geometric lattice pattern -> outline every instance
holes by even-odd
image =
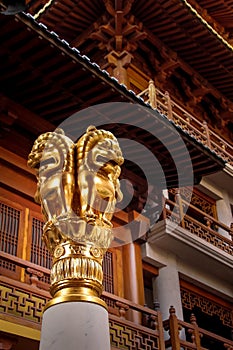
[[[120,349],[144,350],[154,350],[159,349],[158,338],[155,334],[140,330],[132,326],[123,324],[119,321],[113,320],[110,319],[110,337],[111,345]]]
[[[0,249],[5,252],[12,255],[16,256],[17,254],[18,241],[19,227],[20,215],[20,211],[7,205],[3,203],[0,203],[0,238],[1,236],[0,243]],[[15,271],[15,264],[9,262],[1,261],[0,266],[8,270]]]
[[[113,273],[113,256],[112,252],[108,251],[107,251],[104,256],[103,261],[103,268],[104,278],[103,283],[105,292],[114,293]]]
[[[187,216],[184,219],[185,228],[191,233],[194,234],[199,237],[212,244],[222,250],[232,255],[233,253],[233,246],[232,242],[224,238],[223,236],[219,235],[206,227],[200,223],[195,221]]]
[[[39,220],[38,219],[33,217],[32,220],[31,234],[32,238],[31,249],[31,254],[30,261],[35,264],[42,266],[46,268],[51,269],[52,263],[52,259],[50,254],[43,241],[42,242],[43,226],[44,225],[43,221]]]
[[[50,299],[34,294],[36,293],[20,290],[19,288],[7,285],[1,282],[0,287],[0,312],[6,314],[18,317],[22,317],[24,320],[28,320],[41,325],[43,309],[45,305]],[[111,314],[109,323],[110,329],[110,337],[112,346],[116,347],[119,349],[146,350],[159,350],[158,340],[158,336],[155,331],[149,329],[144,331],[144,330],[136,328],[130,325],[126,325],[124,319],[123,323],[121,320],[111,319]]]
[[[52,263],[52,258],[45,244],[42,240],[42,238],[44,222],[34,217],[33,216],[32,221],[31,231],[30,233],[32,238],[31,243],[31,250],[30,261],[33,263],[46,268],[51,269]],[[50,283],[50,279],[48,276],[44,275],[40,280],[48,284]]]
[[[180,194],[182,198],[187,199],[189,200],[191,196],[191,204],[200,209],[205,213],[213,217],[214,218],[216,213],[215,209],[215,205],[212,201],[207,199],[208,198],[203,198],[203,197],[194,192],[191,192],[189,188],[188,188],[185,187],[180,189]]]
[[[26,320],[29,320],[37,323],[41,323],[43,309],[45,305],[49,299],[44,297],[38,296],[31,292],[27,292],[11,286],[7,286],[1,283],[0,288],[0,312],[10,315],[18,317],[22,317]]]
[[[181,288],[181,295],[182,303],[183,307],[184,307],[191,310],[194,306],[199,307],[202,311],[202,312],[207,314],[211,316],[215,315],[219,317],[223,324],[224,325],[228,326],[233,328],[233,319],[232,310],[228,308],[226,308],[202,296]]]
[[[20,211],[7,205],[3,203],[0,203],[0,223],[1,241],[0,246],[2,251],[3,251],[12,255],[16,256],[17,252],[17,243],[18,239],[19,227]]]

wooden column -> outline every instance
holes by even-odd
[[[139,243],[134,242],[123,246],[123,262],[124,284],[124,297],[129,300],[141,305],[144,305],[144,291],[143,272],[141,254],[141,248]],[[133,311],[129,316],[131,320],[137,323],[141,323],[141,318],[138,312]]]
[[[115,51],[111,51],[107,56],[108,62],[113,69],[113,76],[117,79],[120,84],[124,84],[127,88],[131,87],[129,85],[129,81],[127,72],[127,68],[131,62],[131,60],[133,56],[129,53],[126,51],[119,53]]]

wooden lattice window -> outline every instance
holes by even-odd
[[[31,233],[32,237],[31,244],[31,254],[30,261],[35,264],[42,266],[46,268],[51,269],[52,264],[51,263],[51,256],[45,245],[42,240],[43,227],[44,223],[40,220],[34,217],[32,219]]]
[[[103,268],[104,278],[103,282],[104,286],[104,290],[110,293],[114,293],[113,267],[113,254],[111,251],[107,251],[104,256],[103,263]]]
[[[46,268],[50,270],[52,265],[52,258],[42,239],[43,229],[44,222],[36,217],[32,216],[30,222],[31,232],[30,257],[30,261],[35,264]],[[50,283],[50,279],[49,276],[45,275],[39,280],[48,284]]]
[[[19,239],[21,219],[21,215],[22,213],[20,209],[9,205],[3,202],[0,202],[0,236],[1,234],[0,243],[0,249],[4,252],[10,254],[14,256],[20,256],[19,247]],[[0,260],[0,266],[3,273],[8,275],[12,277],[17,275],[19,270],[14,263],[2,260]]]
[[[194,313],[197,319],[197,322],[200,327],[210,331],[217,335],[219,335],[229,339],[231,339],[231,336],[233,328],[233,320],[232,303],[229,302],[211,294],[200,288],[192,285],[185,281],[181,280],[180,282],[181,288],[181,298],[183,310],[184,318],[185,321],[189,322],[191,313]]]

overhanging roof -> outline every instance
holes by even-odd
[[[143,26],[143,30],[148,33],[147,40],[153,46],[149,33],[160,39],[165,45],[178,55],[178,57],[188,64],[224,96],[233,102],[233,48],[218,28],[216,28],[216,23],[207,22],[202,15],[203,11],[199,10],[199,14],[195,9],[195,4],[191,6],[196,1],[184,0],[175,0],[171,1],[163,0],[139,0],[125,2],[126,6],[130,7],[130,15],[135,17],[137,23],[141,22]],[[108,15],[103,1],[89,0],[90,1],[66,0],[64,1],[49,1],[43,11],[40,12],[39,20],[70,42],[76,42],[77,46],[83,49],[87,49],[77,38],[81,37],[83,32],[91,34],[94,24],[99,22],[102,16],[106,16],[106,23],[108,23]],[[98,49],[98,42],[94,36],[90,38],[87,34],[86,39],[88,46],[88,51]],[[29,11],[34,15],[46,2],[36,1]],[[230,14],[228,6],[231,6],[231,0],[227,6],[224,1],[217,1],[216,5],[219,7],[219,2],[221,2],[221,10]],[[201,4],[213,13],[213,9],[209,6],[209,1],[202,1]],[[214,17],[219,20],[217,9]],[[108,2],[114,7],[114,0]],[[230,15],[233,16],[233,10]]]
[[[178,131],[188,150],[192,161],[195,179],[199,180],[202,176],[216,172],[224,167],[224,162],[207,148],[184,132],[171,124],[165,117],[154,111],[132,92],[128,91],[125,86],[120,85],[116,80],[100,69],[98,65],[91,63],[87,57],[83,56],[66,42],[62,40],[53,32],[48,31],[45,26],[38,24],[30,15],[22,14],[15,17],[9,16],[1,16],[1,58],[0,74],[1,92],[1,119],[3,127],[1,145],[25,157],[27,156],[35,139],[40,133],[51,130],[72,114],[92,105],[109,102],[127,102],[134,103],[147,107],[148,112],[140,111],[132,116],[134,122],[138,122],[138,127],[124,125],[124,117],[122,123],[113,123],[107,118],[102,122],[119,137],[126,137],[138,141],[152,151],[162,166],[165,174],[167,187],[178,187],[176,167],[169,151],[161,141],[146,131],[151,125],[151,118],[145,116],[152,113],[154,118],[152,123],[157,130],[161,130],[161,135],[165,133],[167,141],[174,151],[179,152],[179,145],[174,137],[173,130]],[[138,168],[126,161],[124,172],[129,179],[132,174],[141,176]],[[148,167],[147,160],[143,153],[138,155],[142,165]],[[125,116],[126,121],[131,116],[128,107],[120,113]],[[187,185],[190,181],[184,173],[183,178]],[[83,122],[81,117],[76,125],[82,126]],[[158,186],[164,186],[158,177]],[[182,166],[183,160],[181,156],[179,165]],[[129,152],[129,156],[134,150],[133,146]],[[143,184],[138,180],[139,186]],[[145,132],[140,132],[141,127]]]

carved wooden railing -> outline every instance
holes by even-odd
[[[231,255],[233,254],[233,242],[230,238],[233,238],[233,232],[232,227],[227,226],[193,205],[184,200],[180,195],[176,195],[175,202],[167,198],[164,198],[164,202],[163,211],[161,219],[168,219],[177,223],[182,227],[186,229],[191,233],[201,238],[207,242],[227,253]],[[192,212],[192,216],[184,215],[185,210],[188,205]],[[194,218],[197,217],[202,218],[203,223]],[[223,235],[216,231],[221,230],[226,234]],[[225,236],[230,236],[228,238]]]
[[[191,324],[177,319],[174,308],[170,307],[170,318],[162,323],[161,313],[126,300],[110,293],[104,292],[103,297],[109,306],[110,340],[111,338],[112,349],[163,350],[171,346],[173,350],[183,349],[186,350],[194,349],[201,350],[206,350],[201,345],[202,340],[209,339],[217,344],[223,345],[226,350],[233,350],[233,342],[198,327],[193,315],[191,319]],[[14,280],[4,275],[0,275],[0,295],[1,299],[0,308],[0,318],[2,313],[3,319],[28,326],[36,329],[40,329],[43,310],[46,303],[50,298],[47,285],[39,279],[44,275],[49,276],[50,270],[44,268],[6,253],[0,251],[0,260],[12,263],[18,266],[22,271],[20,280]],[[179,336],[181,329],[185,330],[186,338]],[[168,332],[169,336],[168,340],[164,341],[164,330]]]
[[[50,276],[50,270],[6,253],[0,251],[0,260],[12,263],[21,269],[21,276],[19,280],[14,280],[6,276],[8,272],[1,268],[0,273],[0,296],[1,302],[0,311],[4,319],[29,326],[39,329],[41,324],[43,309],[50,297],[48,290],[49,286],[39,280],[44,276]],[[104,291],[102,296],[108,306],[109,312],[110,334],[111,343],[113,348],[120,349],[157,350],[165,350],[163,331],[163,325],[160,312],[141,306],[112,294]],[[134,320],[136,313],[137,323]]]
[[[152,108],[158,110],[158,112],[164,115],[176,125],[180,127],[185,131],[192,136],[197,140],[208,147],[212,151],[213,151],[224,160],[231,165],[233,165],[233,147],[228,142],[224,140],[220,137],[212,130],[209,127],[205,121],[200,121],[195,117],[170,98],[168,91],[164,93],[155,87],[154,82],[150,80],[148,88],[138,94],[145,102],[150,104]]]
[[[178,319],[175,313],[175,307],[170,307],[169,311],[170,315],[169,319],[163,322],[165,331],[168,331],[169,339],[165,341],[165,348],[172,348],[172,350],[181,350],[179,349],[188,350],[194,349],[199,350],[208,350],[208,348],[203,347],[202,344],[210,344],[214,345],[214,349],[220,349],[233,350],[233,341],[222,337],[211,332],[205,330],[199,327],[198,326],[195,315],[193,313],[190,318],[190,323],[185,322]]]

